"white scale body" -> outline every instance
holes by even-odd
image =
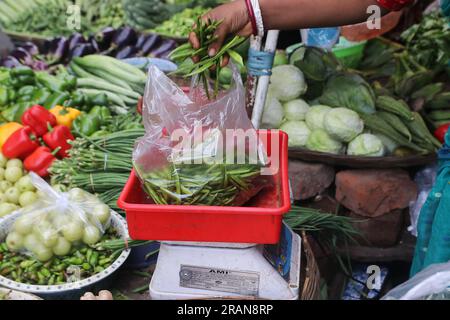
[[[278,300],[296,300],[299,296],[299,287],[301,252],[301,237],[284,225],[281,234],[280,245],[274,246],[233,243],[166,242],[162,242],[155,271],[150,284],[150,298],[157,300],[196,299],[219,298],[248,298]]]

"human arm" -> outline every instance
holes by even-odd
[[[281,30],[320,27],[327,27],[345,25],[357,23],[367,19],[369,15],[367,12],[368,7],[372,5],[382,4],[390,8],[397,8],[402,4],[410,3],[413,0],[275,0],[259,0],[265,29],[277,29]],[[243,36],[248,36],[252,34],[252,28],[245,0],[237,0],[218,7],[205,14],[204,19],[223,20],[216,33],[217,37],[217,41],[210,46],[209,54],[214,55],[221,46],[226,37],[230,34],[235,34]],[[195,34],[191,32],[190,40],[194,48],[199,48],[199,43]],[[383,8],[382,13],[388,12],[388,10]]]

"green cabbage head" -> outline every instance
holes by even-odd
[[[328,153],[338,154],[343,152],[343,144],[339,141],[332,138],[326,131],[321,129],[316,130],[312,131],[308,138],[306,145],[306,148],[310,150]]]
[[[324,129],[324,120],[325,116],[332,108],[327,106],[321,105],[315,105],[317,106],[312,106],[308,112],[305,117],[305,120],[308,126],[311,130],[322,129]]]
[[[364,126],[364,122],[355,111],[345,108],[335,108],[330,111],[325,115],[324,122],[324,126],[326,131],[334,138],[340,141],[345,142],[349,142],[363,132]]]
[[[384,156],[385,152],[385,148],[381,140],[377,136],[370,134],[361,134],[349,143],[347,150],[348,155],[360,156],[377,157]]]

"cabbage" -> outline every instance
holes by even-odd
[[[307,85],[303,74],[297,67],[290,65],[281,65],[272,69],[272,75],[270,79],[271,85],[271,89],[276,98],[277,98],[282,102],[286,102],[295,99],[304,94],[307,90]]]
[[[285,118],[289,121],[296,121],[305,120],[305,116],[307,112],[308,112],[310,108],[308,104],[303,100],[301,99],[297,99],[291,101],[284,104],[284,108]]]
[[[335,108],[330,111],[325,115],[324,122],[324,126],[326,131],[334,138],[340,141],[345,142],[349,142],[357,136],[363,132],[364,127],[364,123],[356,112],[346,108]]]
[[[307,140],[306,147],[311,150],[316,151],[337,154],[341,153],[343,151],[343,147],[342,143],[332,138],[326,131],[321,129],[316,130],[312,131]]]
[[[269,90],[266,100],[261,122],[261,129],[274,129],[279,128],[282,123],[284,116],[284,110],[282,104],[275,98],[270,89]]]
[[[277,50],[274,58],[273,67],[275,67],[281,65],[285,65],[289,63],[287,55],[285,51],[283,50]]]
[[[288,147],[304,147],[308,138],[310,134],[310,130],[304,121],[287,121],[279,128],[288,134],[289,138]]]
[[[347,154],[350,155],[366,156],[375,157],[383,156],[385,153],[385,149],[383,144],[381,140],[377,136],[370,134],[361,134],[349,143],[347,150]]]
[[[322,129],[324,129],[324,120],[325,116],[332,108],[322,105],[315,105],[317,106],[312,106],[308,112],[305,117],[305,120],[308,126],[311,130]]]

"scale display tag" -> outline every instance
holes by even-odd
[[[232,293],[249,296],[258,296],[260,278],[259,273],[243,271],[238,271],[221,269],[195,266],[181,265],[179,274],[180,278],[180,287],[190,288]]]

